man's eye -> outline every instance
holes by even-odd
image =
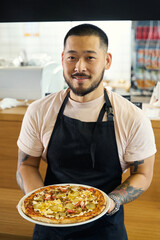
[[[68,60],[75,60],[75,57],[74,56],[70,56],[69,55]]]
[[[88,59],[91,60],[95,59],[95,57],[91,56],[89,56]]]

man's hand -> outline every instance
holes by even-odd
[[[115,208],[115,202],[110,198],[109,197],[111,205],[110,206],[109,210],[106,212],[109,213]]]

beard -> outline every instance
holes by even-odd
[[[84,96],[95,90],[99,85],[103,79],[103,77],[105,69],[101,72],[101,73],[98,79],[91,84],[88,88],[85,88],[81,87],[82,83],[81,85],[80,83],[80,87],[74,87],[71,80],[70,82],[65,75],[63,70],[63,74],[65,81],[74,94],[78,96]],[[87,76],[84,74],[75,74],[71,75],[71,77],[74,76]],[[88,78],[91,79],[91,77]]]

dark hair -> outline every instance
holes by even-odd
[[[64,39],[64,49],[65,47],[67,38],[70,36],[87,36],[94,35],[99,37],[102,44],[103,43],[105,46],[107,50],[108,46],[108,38],[105,32],[101,29],[94,25],[90,24],[83,24],[76,26],[70,29],[66,35]]]

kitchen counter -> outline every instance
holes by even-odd
[[[0,120],[7,121],[22,121],[23,118],[26,111],[27,107],[13,107],[13,108],[1,110],[0,108]]]
[[[25,114],[27,107],[16,107],[10,109],[0,110],[0,191],[4,193],[0,195],[0,213],[1,211],[0,220],[0,238],[7,239],[31,239],[34,224],[28,222],[20,217],[17,211],[16,206],[18,202],[23,195],[16,182],[16,172],[18,155],[17,142],[24,114]],[[156,140],[157,150],[153,180],[150,188],[135,201],[125,205],[125,222],[128,234],[130,240],[141,239],[148,240],[152,239],[156,240],[160,239],[160,231],[159,227],[160,221],[160,210],[159,206],[160,192],[159,184],[160,186],[160,119],[152,119],[151,121]],[[46,164],[41,160],[40,171],[44,180],[46,170]],[[123,181],[130,175],[128,170],[123,176]],[[15,238],[9,238],[9,234],[11,237],[15,236]],[[21,224],[21,229],[18,228]]]

